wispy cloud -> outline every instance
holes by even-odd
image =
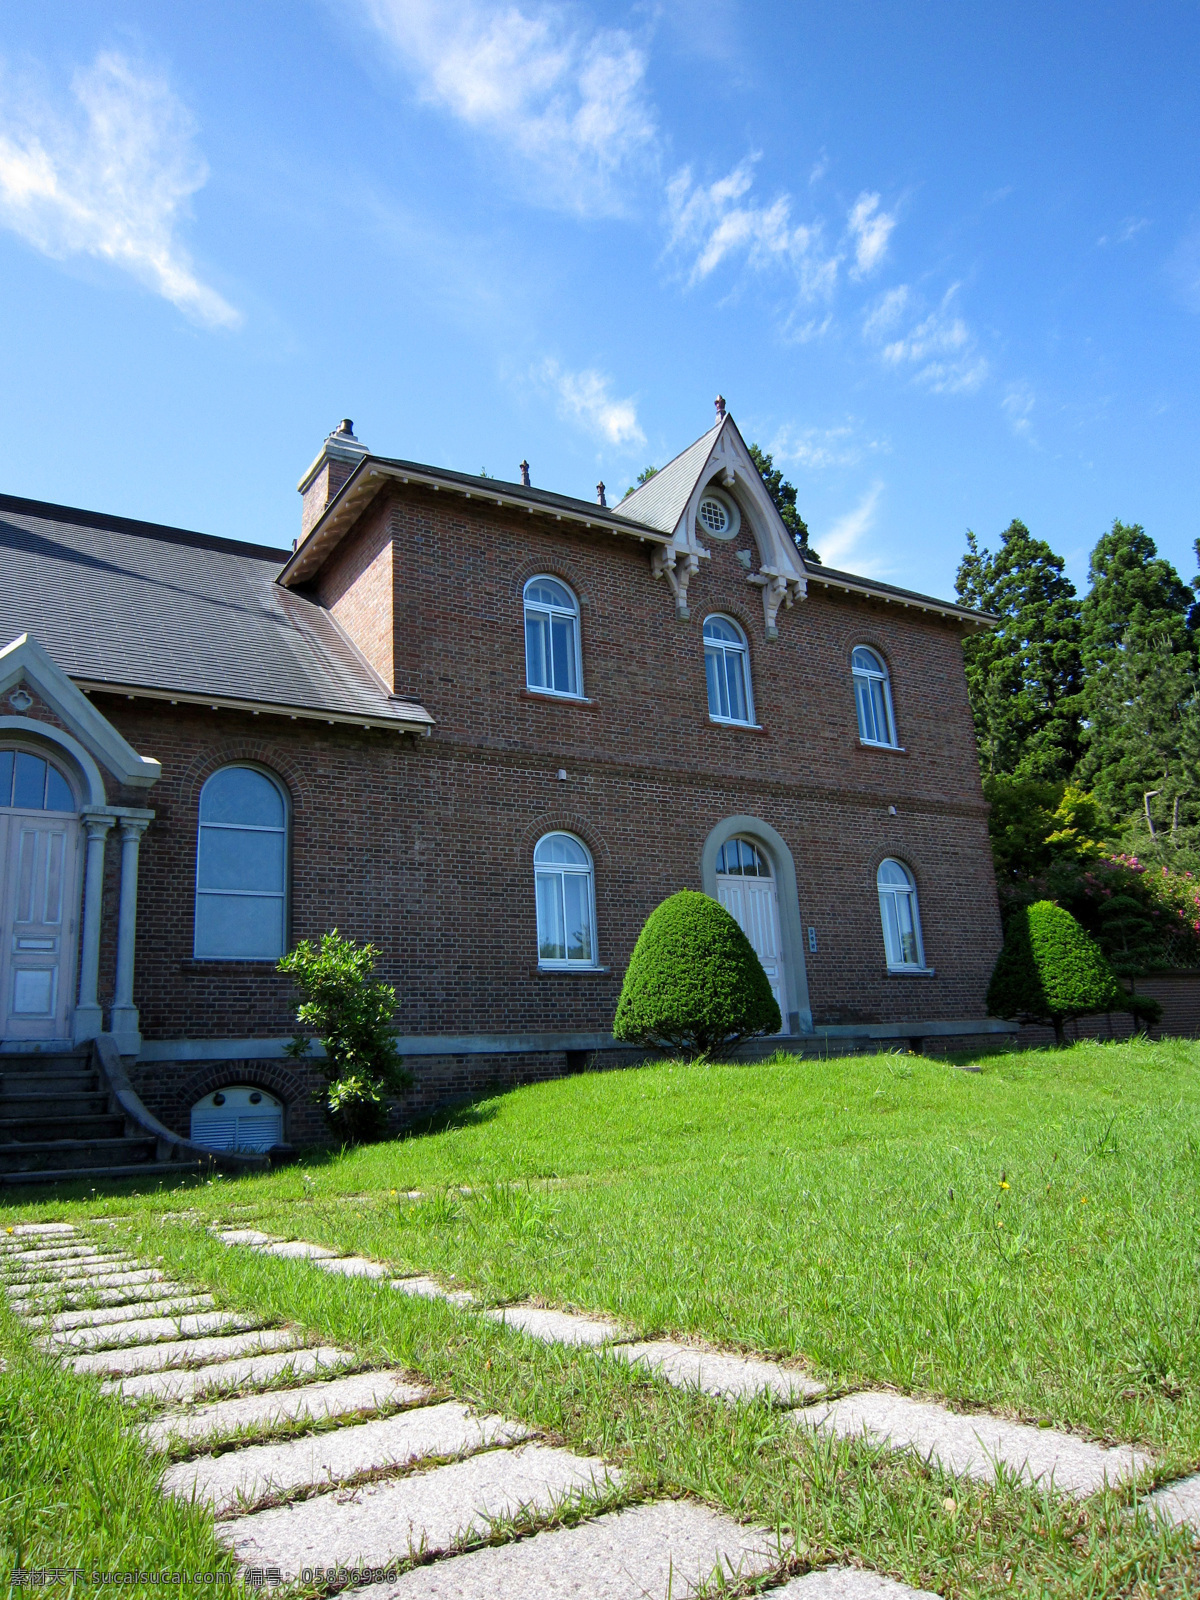
[[[242,317],[221,295],[201,281],[176,233],[191,196],[205,184],[209,170],[194,145],[195,123],[163,78],[115,52],[106,52],[72,78],[73,113],[65,116],[41,94],[0,84],[0,223],[53,259],[85,254],[124,269],[193,319],[208,326],[236,327]]]
[[[826,530],[813,529],[813,544],[820,550],[824,563],[836,568],[850,568],[863,575],[880,575],[886,568],[886,563],[863,545],[874,526],[884,485],[877,480],[863,495],[856,506],[842,515]]]
[[[850,273],[856,278],[866,277],[881,263],[886,253],[890,236],[896,225],[896,214],[880,211],[880,194],[863,192],[858,198],[848,215],[848,227],[854,250],[854,264]]]
[[[1012,383],[1006,390],[1001,402],[1001,406],[1015,435],[1033,444],[1033,434],[1032,415],[1035,404],[1035,395],[1027,383]]]
[[[978,352],[976,338],[954,305],[959,287],[956,283],[947,290],[938,306],[903,332],[898,331],[911,315],[920,315],[912,289],[904,284],[885,293],[864,319],[863,330],[867,340],[881,344],[881,359],[895,368],[914,367],[913,380],[936,393],[965,393],[977,390],[989,373],[988,361]]]
[[[781,268],[793,275],[802,298],[810,301],[830,296],[836,284],[840,260],[823,249],[823,227],[819,220],[806,224],[791,222],[791,197],[783,194],[765,205],[750,197],[757,155],[749,157],[722,178],[706,185],[695,182],[690,167],[684,167],[670,180],[667,189],[669,235],[668,250],[691,258],[688,281],[693,284],[706,278],[723,262],[737,256],[753,269]]]
[[[1200,223],[1185,235],[1172,254],[1167,265],[1167,271],[1184,305],[1191,311],[1200,312]]]
[[[854,421],[848,421],[838,426],[823,428],[784,426],[772,439],[769,452],[777,462],[785,462],[814,471],[857,465],[865,455],[887,450],[886,443],[876,440],[863,440]]]
[[[1102,247],[1110,245],[1122,245],[1130,242],[1144,229],[1150,225],[1149,219],[1144,217],[1129,217],[1111,234],[1106,234],[1099,237],[1097,241],[1097,246]]]
[[[416,80],[420,94],[470,127],[481,131],[538,169],[541,187],[532,197],[585,213],[624,210],[618,175],[654,150],[657,123],[645,89],[646,56],[627,31],[587,29],[565,6],[537,2],[526,6],[471,0],[355,0],[363,16],[391,48],[396,63]]]
[[[573,372],[563,369],[557,361],[547,358],[535,373],[536,379],[555,393],[560,413],[611,446],[645,444],[645,435],[638,422],[636,403],[633,399],[613,397],[611,379],[594,369]]]

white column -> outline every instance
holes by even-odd
[[[86,851],[82,913],[83,917],[78,1002],[74,1014],[74,1042],[81,1043],[96,1037],[103,1031],[103,1016],[98,997],[98,984],[104,863],[107,836],[116,819],[110,815],[85,815],[83,819],[86,829]]]
[[[141,1041],[138,1010],[133,1003],[133,991],[137,909],[138,871],[140,840],[148,824],[148,818],[120,817],[122,855],[115,992],[111,1015],[111,1028],[121,1055],[137,1055],[140,1051]]]

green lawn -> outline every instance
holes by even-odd
[[[687,1491],[797,1534],[803,1563],[852,1558],[946,1594],[1200,1594],[1200,1572],[1189,1540],[1129,1515],[1129,1496],[1101,1496],[1079,1508],[1016,1485],[968,1487],[862,1444],[809,1441],[764,1405],[733,1407],[676,1392],[590,1352],[546,1349],[472,1315],[215,1244],[198,1224],[218,1217],[364,1252],[406,1269],[453,1275],[493,1301],[527,1298],[615,1314],[644,1334],[667,1333],[802,1361],[837,1391],[874,1383],[1150,1447],[1163,1480],[1200,1467],[1200,1045],[1174,1040],[944,1061],[896,1055],[729,1066],[662,1064],[541,1084],[470,1107],[431,1132],[252,1180],[220,1180],[165,1194],[6,1202],[1,1217],[120,1218],[117,1230],[231,1303],[285,1315],[372,1358],[403,1362],[453,1392],[516,1414],[580,1449],[602,1450],[628,1469],[628,1495]]]

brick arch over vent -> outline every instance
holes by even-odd
[[[299,1136],[301,1142],[312,1137],[311,1119],[303,1114],[308,1109],[309,1085],[298,1072],[279,1061],[234,1061],[209,1063],[181,1083],[178,1090],[177,1124],[186,1133],[192,1108],[198,1101],[214,1091],[234,1085],[244,1085],[264,1090],[284,1102],[284,1138],[289,1141]],[[296,1120],[304,1123],[302,1128],[293,1127]]]

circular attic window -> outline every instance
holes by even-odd
[[[710,488],[703,493],[697,512],[697,533],[727,542],[736,536],[740,528],[741,517],[736,503],[726,495]]]

